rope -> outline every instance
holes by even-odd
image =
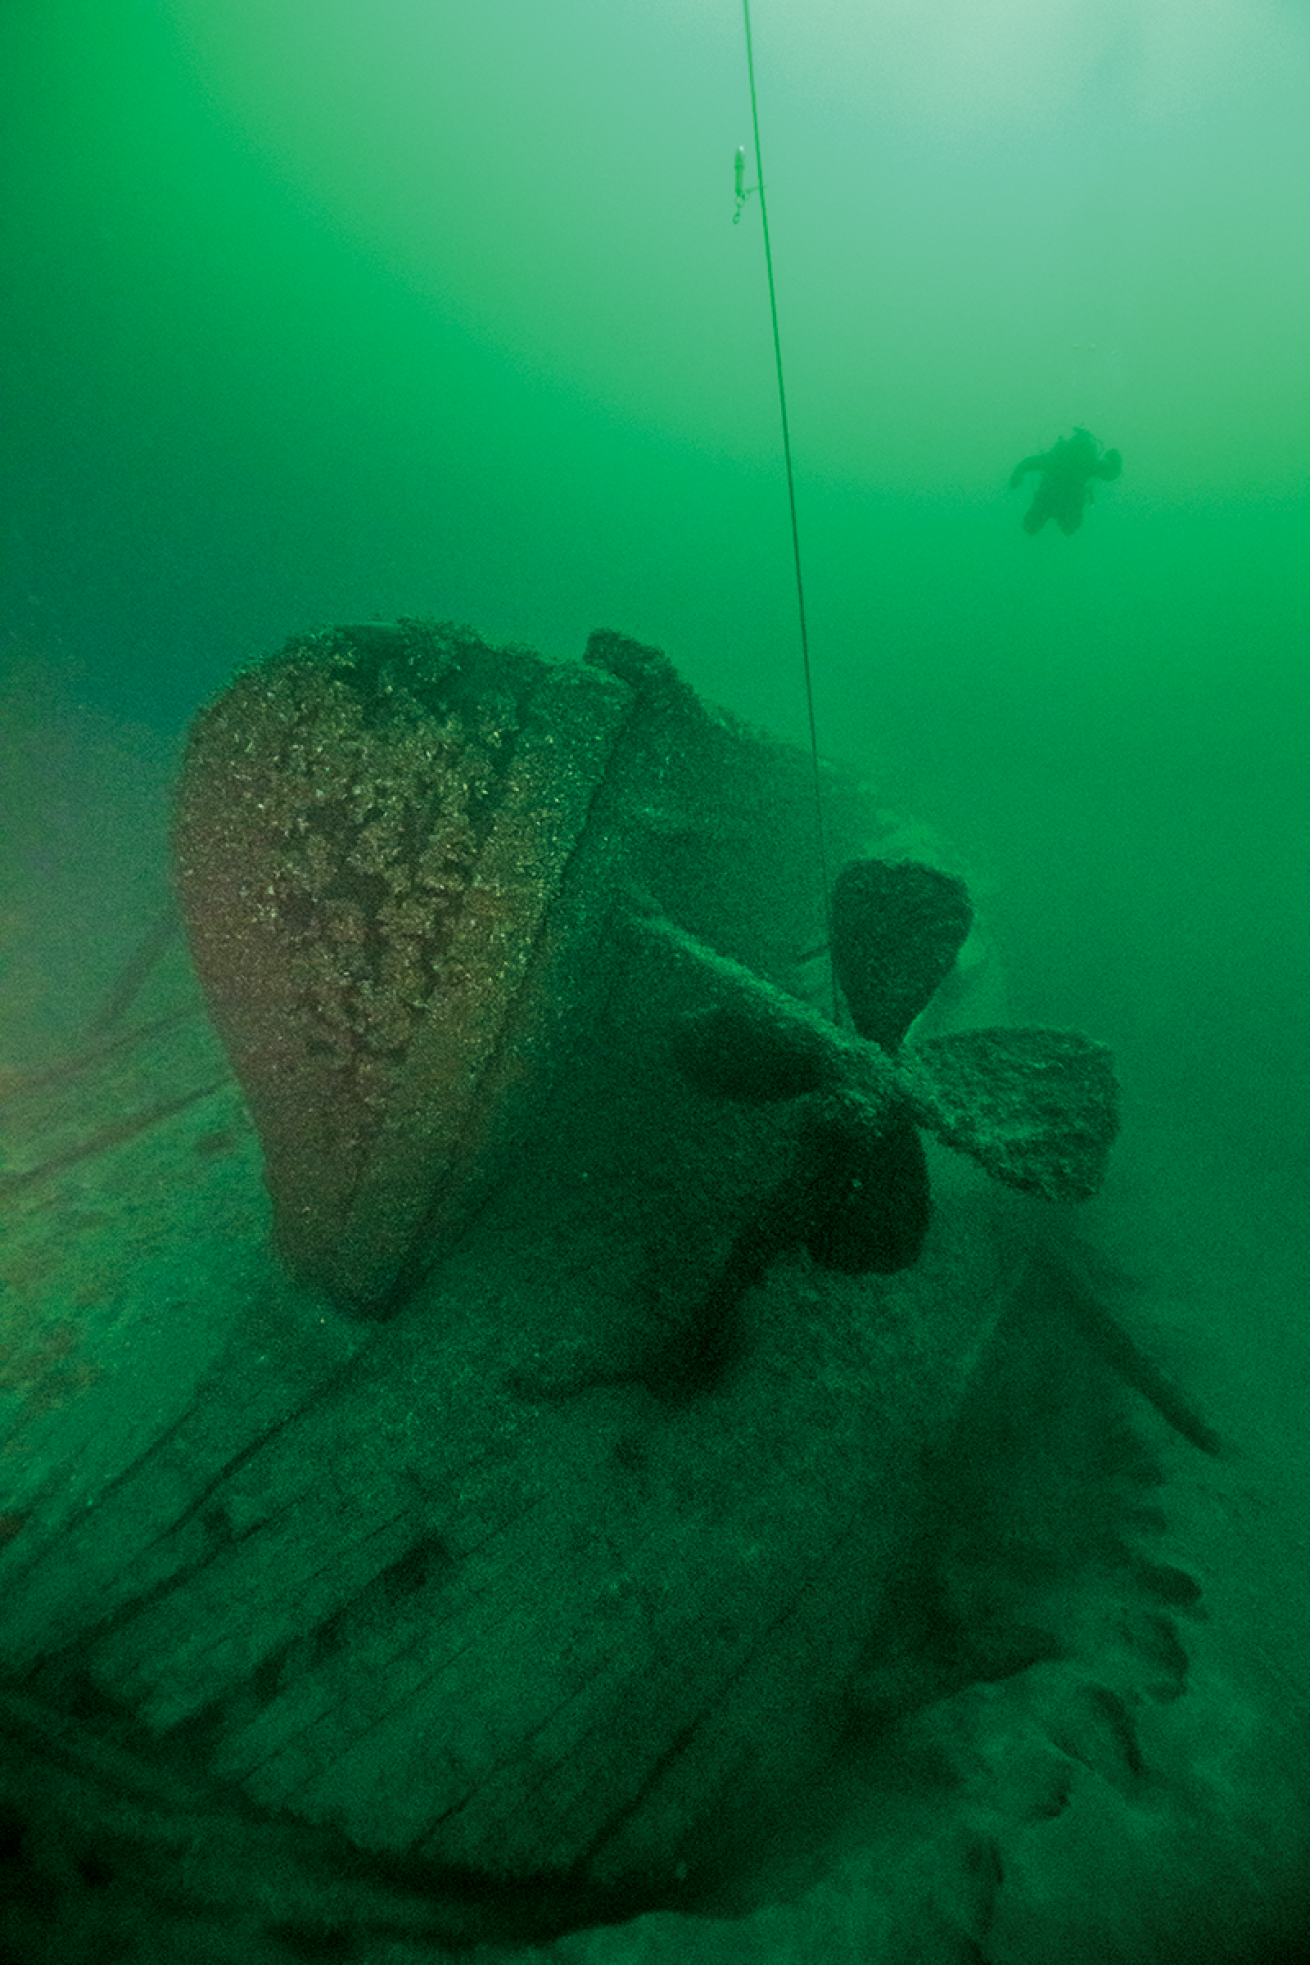
[[[835,962],[832,946],[831,890],[823,809],[822,788],[793,466],[768,218],[757,105],[749,0],[742,0],[756,168],[772,326],[783,448],[787,483],[800,640],[808,716],[813,777],[816,839],[829,958],[829,974],[834,1022],[841,1020]]]

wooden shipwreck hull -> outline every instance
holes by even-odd
[[[344,1924],[442,1941],[542,1934],[655,1906],[710,1903],[798,1824],[854,1736],[979,1673],[1018,1669],[1033,1638],[962,1636],[932,1581],[943,1529],[935,1461],[959,1435],[997,1327],[1031,1296],[1028,1215],[991,1177],[1073,1198],[1094,1186],[1114,1124],[1104,1054],[1069,1037],[1006,1058],[996,1099],[961,1088],[981,1055],[895,1047],[968,924],[952,889],[957,928],[876,1044],[831,1021],[809,761],[704,709],[655,652],[599,635],[581,667],[488,648],[468,633],[410,625],[336,630],[248,671],[197,721],[178,799],[177,884],[203,1000],[179,939],[157,945],[83,1054],[10,1087],[4,1179],[8,1289],[0,1595],[4,1807],[69,1827],[79,1793],[86,1836],[136,1850],[159,1917],[222,1913],[235,1947]],[[866,860],[881,823],[862,788],[830,772],[823,794],[833,864]],[[1069,1123],[1034,1175],[1029,1144],[1057,1106]],[[913,874],[904,932],[946,892]],[[926,1126],[974,1159],[919,1144]],[[1167,1406],[1140,1360],[1125,1375]]]

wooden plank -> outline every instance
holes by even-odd
[[[216,1776],[237,1781],[257,1804],[340,1825],[365,1848],[508,1875],[559,1871],[589,1859],[597,1882],[665,1860],[703,1817],[707,1796],[729,1781],[760,1799],[822,1756],[840,1722],[839,1689],[886,1606],[887,1576],[906,1562],[918,1527],[917,1442],[943,1423],[1007,1279],[984,1211],[944,1218],[919,1269],[886,1280],[828,1277],[803,1261],[781,1265],[748,1297],[739,1361],[717,1381],[680,1397],[652,1392],[642,1248],[659,1247],[668,1193],[706,1185],[729,1223],[786,1154],[774,1121],[757,1116],[716,1131],[714,1102],[666,1083],[640,1043],[621,1053],[615,1033],[633,1023],[621,999],[572,1090],[550,1105],[519,1172],[401,1314],[371,1335],[342,1370],[206,1489],[202,1522],[194,1510],[158,1539],[140,1596],[81,1638],[79,1669],[156,1731],[192,1740]],[[705,1278],[694,1261],[683,1280],[697,1297]]]

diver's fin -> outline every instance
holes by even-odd
[[[1110,1146],[1118,1129],[1118,1090],[1109,1049],[1074,1032],[996,1028],[961,1032],[905,1049],[897,1058],[897,1080],[917,1120],[953,1148],[970,1153],[992,1176],[1009,1185],[1049,1200],[1068,1201],[1089,1198],[1102,1183]]]
[[[952,967],[969,930],[973,914],[963,882],[937,869],[914,861],[896,862],[868,859],[847,864],[835,883],[832,900],[833,963],[858,1033],[892,1052]]]

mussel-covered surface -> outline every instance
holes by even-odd
[[[197,722],[178,794],[175,855],[185,938],[159,923],[83,1047],[5,1088],[4,1492],[0,1502],[0,1808],[11,1878],[0,1934],[12,1957],[437,1960],[477,1944],[480,1957],[1035,1960],[1132,1923],[1142,1946],[1100,1955],[1163,1959],[1222,1886],[1238,1938],[1270,1930],[1287,1899],[1249,1794],[1278,1790],[1263,1738],[1231,1701],[1194,1572],[1160,1499],[1163,1473],[1213,1465],[1219,1442],[1111,1310],[1112,1290],[1070,1251],[1064,1205],[1095,1188],[1114,1129],[1113,1079],[1099,1046],[1051,1032],[908,1035],[969,930],[961,883],[938,868],[876,854],[887,827],[862,788],[831,773],[824,793],[833,863],[854,866],[834,928],[851,1019],[833,1020],[807,761],[703,708],[655,652],[603,635],[576,668],[413,623],[337,630],[246,672]]]

